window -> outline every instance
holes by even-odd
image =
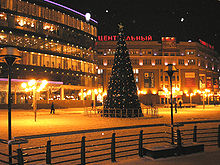
[[[163,81],[163,76],[161,76],[161,81]]]
[[[151,65],[151,59],[144,59],[143,62],[144,65]]]
[[[7,7],[7,0],[1,0],[1,7],[6,9]]]
[[[137,59],[132,59],[131,61],[132,65],[138,65],[139,64],[139,60]]]
[[[103,74],[103,69],[98,69],[98,74]]]
[[[184,59],[179,59],[178,62],[179,65],[184,65]]]
[[[194,55],[195,53],[195,51],[193,50],[186,50],[186,55]]]
[[[168,76],[165,76],[165,81],[168,81]]]
[[[175,53],[170,53],[170,56],[175,56]]]
[[[147,72],[145,73],[144,74],[144,88],[154,88],[155,86],[154,80],[155,82],[154,77],[154,73],[152,72]]]
[[[164,56],[168,56],[169,54],[168,53],[164,53]]]
[[[113,59],[109,59],[108,61],[107,59],[107,63],[110,65],[111,65],[115,62],[114,61]]]
[[[139,70],[137,69],[133,69],[133,73],[136,74],[140,73],[139,72]]]
[[[188,65],[195,65],[195,60],[193,59],[189,59],[188,61]]]
[[[152,51],[147,51],[147,54],[150,55],[152,54]]]
[[[135,82],[138,83],[139,79],[138,81],[138,76],[135,77]]]
[[[156,59],[155,62],[156,65],[161,65],[161,59]]]
[[[33,59],[32,57],[33,61],[32,62],[33,65],[37,65],[37,57],[39,57],[35,54],[32,54]]]
[[[139,54],[139,50],[137,49],[132,49],[128,52],[130,52],[130,54],[135,54],[135,55]]]
[[[25,17],[20,16],[16,16],[15,20],[15,24],[16,28],[23,29],[31,31],[35,31],[34,30],[36,26],[36,20]]]
[[[7,15],[6,14],[1,12],[0,15],[0,21],[6,21],[7,19]]]

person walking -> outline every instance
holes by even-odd
[[[52,101],[50,114],[55,114],[55,110],[54,103]]]
[[[177,102],[175,102],[175,113],[177,113]]]
[[[93,110],[94,105],[93,101],[92,100],[91,107]]]
[[[182,108],[182,102],[183,102],[180,98],[178,102],[179,102],[179,107]]]

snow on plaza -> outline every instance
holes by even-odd
[[[146,112],[143,110],[144,117],[138,118],[113,118],[101,117],[100,114],[95,114],[89,115],[84,112],[84,108],[57,109],[54,115],[50,114],[50,109],[41,109],[37,111],[37,122],[34,121],[34,114],[33,110],[12,110],[12,137],[53,133],[73,131],[95,129],[115,127],[129,126],[138,125],[157,124],[164,123],[170,124],[170,108],[166,108],[158,107],[159,118],[150,118],[146,116]],[[186,108],[178,109],[178,113],[174,113],[174,123],[179,122],[205,120],[220,120],[220,106],[206,105],[204,110],[202,105],[195,108]],[[0,139],[7,139],[7,110],[0,110]],[[65,141],[65,140],[69,141],[69,139],[80,140],[83,135],[89,138],[90,135],[86,134],[77,134],[79,135],[61,137],[55,138],[51,138],[52,142],[53,140],[59,143],[59,140]],[[37,142],[36,140],[27,144],[36,145],[40,145],[37,143],[45,144],[48,138],[42,138]],[[96,137],[107,135],[105,134],[111,135],[112,131],[110,132],[98,132],[91,135],[92,136],[98,136]],[[133,164],[145,164],[144,159],[140,160],[136,159],[138,160],[133,160]],[[215,146],[213,154],[209,153],[209,156],[216,156],[216,149],[219,154],[219,150]],[[128,130],[118,130],[113,132],[117,134],[121,132],[130,131]],[[171,165],[172,161],[169,159],[163,162]],[[155,128],[146,128],[152,130],[161,129],[157,127]],[[133,129],[139,134],[140,129]],[[202,157],[205,158],[204,156],[198,155],[198,160]],[[207,128],[208,126],[213,124],[207,124]],[[218,122],[214,124],[217,126]],[[119,161],[118,164],[123,163]],[[126,162],[123,164],[130,164]]]
[[[141,118],[104,118],[99,115],[84,115],[84,108],[74,108],[70,109],[56,109],[56,115],[51,115],[49,109],[44,109],[38,110],[37,115],[37,122],[34,121],[34,112],[31,110],[12,110],[12,137],[17,136],[40,134],[62,132],[100,128],[114,127],[123,126],[140,125],[147,124],[170,123],[170,108],[158,108],[159,112],[160,118],[149,118],[145,117]],[[192,121],[201,120],[216,120],[220,119],[220,106],[206,105],[204,110],[202,106],[198,106],[195,108],[186,108],[178,109],[178,113],[174,113],[174,122]],[[7,139],[7,110],[0,110],[0,130],[1,128],[0,138]]]

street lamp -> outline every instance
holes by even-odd
[[[11,133],[12,135],[11,126],[11,105],[12,101],[11,94],[11,83],[12,71],[12,67],[14,63],[17,58],[21,58],[20,54],[19,53],[17,48],[13,47],[4,47],[2,51],[1,52],[0,57],[4,57],[4,59],[6,63],[8,66],[8,98],[8,141],[12,140],[11,139]],[[9,160],[9,164],[12,164],[12,147],[10,143],[8,144]]]
[[[33,79],[31,80],[27,83],[22,83],[21,85],[25,90],[26,92],[31,91],[33,92],[33,108],[35,116],[35,121],[36,123],[37,113],[37,105],[36,96],[36,92],[39,92],[43,90],[47,84],[49,82],[46,80],[39,81],[37,80]],[[42,84],[38,85],[38,82]]]
[[[87,22],[89,22],[91,18],[91,14],[90,13],[86,13],[85,16]]]
[[[178,72],[177,71],[176,67],[172,64],[168,64],[165,69],[165,71],[168,75],[170,78],[170,89],[171,87],[170,91],[171,91],[170,97],[171,111],[171,141],[172,139],[171,144],[174,144],[174,137],[173,122],[173,109],[172,94],[172,77],[174,72]]]

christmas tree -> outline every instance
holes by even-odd
[[[138,99],[136,83],[135,83],[133,71],[128,51],[125,40],[123,27],[122,24],[119,24],[119,34],[118,38],[117,47],[114,59],[114,63],[112,69],[112,73],[110,78],[108,90],[106,99],[104,103],[104,116],[113,117],[139,117],[143,116],[140,104]]]

